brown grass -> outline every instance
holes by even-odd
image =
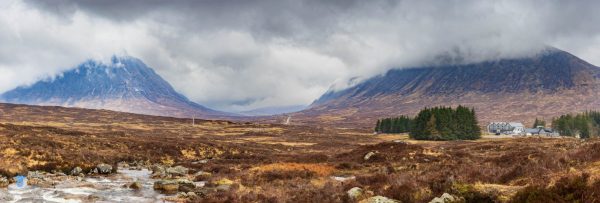
[[[484,139],[476,141],[457,141],[439,142],[407,140],[405,135],[373,135],[363,130],[293,125],[238,123],[223,121],[198,121],[191,127],[189,119],[146,116],[105,111],[0,104],[0,174],[7,175],[23,174],[30,170],[60,170],[66,172],[79,165],[86,172],[99,163],[113,164],[123,160],[188,166],[193,172],[206,171],[213,175],[200,178],[209,181],[227,178],[235,182],[236,187],[229,191],[206,191],[198,198],[189,200],[196,202],[349,202],[345,192],[352,187],[360,187],[369,191],[369,195],[380,195],[407,202],[426,202],[446,192],[464,197],[467,202],[538,202],[542,201],[565,202],[598,202],[597,197],[600,192],[600,140],[518,138],[514,139]],[[356,178],[342,182],[331,179],[332,175]],[[368,161],[363,157],[370,152],[376,152]],[[195,163],[207,158],[208,164]]]
[[[297,163],[275,163],[261,166],[251,169],[252,170],[260,172],[279,171],[308,171],[316,175],[321,176],[328,176],[332,174],[336,169],[332,166],[324,164],[317,164]]]

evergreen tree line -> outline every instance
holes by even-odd
[[[410,131],[411,127],[411,120],[408,116],[400,115],[402,116],[391,118],[386,118],[380,119],[378,120],[375,128],[375,132],[382,133],[406,133]]]
[[[472,140],[480,138],[481,134],[481,130],[478,124],[474,110],[463,106],[459,106],[455,109],[448,107],[441,106],[441,107],[428,108],[422,109],[413,120],[411,130],[409,134],[411,138],[421,140]]]
[[[574,136],[578,135],[582,138],[586,138],[595,137],[599,136],[600,132],[600,112],[596,111],[589,111],[574,115],[569,114],[558,117],[553,119],[552,123],[552,127],[557,131],[563,136]]]

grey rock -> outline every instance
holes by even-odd
[[[365,200],[361,201],[361,203],[398,203],[401,201],[396,200],[381,196],[373,196],[375,197],[371,197]]]
[[[178,194],[177,192],[177,197],[180,198],[188,198],[188,196],[186,192],[179,192]]]
[[[162,178],[166,177],[166,171],[164,167],[159,165],[154,165],[151,167],[152,173],[151,177],[152,176],[154,178]]]
[[[153,190],[158,190],[171,193],[176,192],[179,190],[179,184],[176,182],[172,180],[160,180],[155,182],[153,188],[155,189]]]
[[[208,163],[208,160],[204,159],[205,160],[195,161],[191,163],[193,164],[204,164]]]
[[[10,184],[8,179],[6,179],[8,178],[0,175],[0,188],[2,188],[6,187]]]
[[[362,189],[358,187],[355,187],[351,188],[351,189],[347,191],[348,197],[353,200],[359,199],[364,193],[363,189]]]
[[[111,173],[113,168],[112,166],[107,164],[101,163],[96,166],[96,168],[99,174],[109,174]]]
[[[453,196],[447,193],[443,193],[440,197],[437,197],[431,200],[429,203],[451,203],[456,201],[456,198]]]
[[[370,159],[370,158],[376,154],[376,152],[372,151],[370,152],[368,152],[364,157],[364,159],[365,161]]]
[[[128,185],[128,188],[136,190],[139,190],[143,188],[143,185],[139,182],[135,181],[137,182],[134,182]]]
[[[179,176],[186,176],[188,173],[189,169],[185,167],[181,166],[176,166],[174,167],[170,167],[165,170],[166,174],[174,177]]]
[[[80,167],[76,167],[74,168],[70,171],[70,175],[74,176],[78,176],[83,173],[81,172],[83,171]]]
[[[186,179],[177,179],[175,180],[160,180],[155,182],[153,187],[156,191],[157,190],[163,191],[168,193],[172,193],[180,191],[181,192],[189,192],[196,188],[195,184],[191,181]]]
[[[220,185],[215,188],[219,191],[227,191],[231,189],[231,185]]]

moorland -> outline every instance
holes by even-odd
[[[411,141],[406,134],[374,134],[371,129],[340,128],[333,126],[287,125],[270,123],[199,120],[141,115],[103,110],[0,104],[0,174],[9,178],[18,175],[26,175],[32,171],[43,171],[47,173],[69,175],[76,166],[82,169],[80,176],[94,175],[93,170],[102,163],[118,168],[135,166],[152,170],[155,189],[166,194],[165,200],[183,202],[349,202],[372,201],[378,198],[403,202],[427,202],[446,193],[457,202],[581,202],[598,202],[600,191],[600,140],[590,139],[528,137],[499,139],[486,136],[475,141]],[[187,187],[181,184],[182,180],[202,181],[205,185]],[[182,174],[175,174],[174,169],[184,169]],[[164,185],[180,184],[173,188]]]

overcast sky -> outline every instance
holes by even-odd
[[[352,77],[366,78],[382,73],[391,68],[399,68],[429,63],[441,55],[463,58],[467,63],[501,58],[531,56],[548,45],[568,51],[596,65],[600,64],[600,1],[555,1],[551,0],[527,1],[522,0],[508,1],[461,1],[324,0],[320,1],[302,0],[214,0],[145,0],[80,0],[1,0],[0,5],[0,93],[18,86],[30,84],[41,78],[52,76],[73,67],[87,59],[106,59],[115,54],[125,54],[139,58],[153,68],[180,92],[198,103],[221,110],[238,111],[269,106],[307,105],[333,86],[342,89]]]

